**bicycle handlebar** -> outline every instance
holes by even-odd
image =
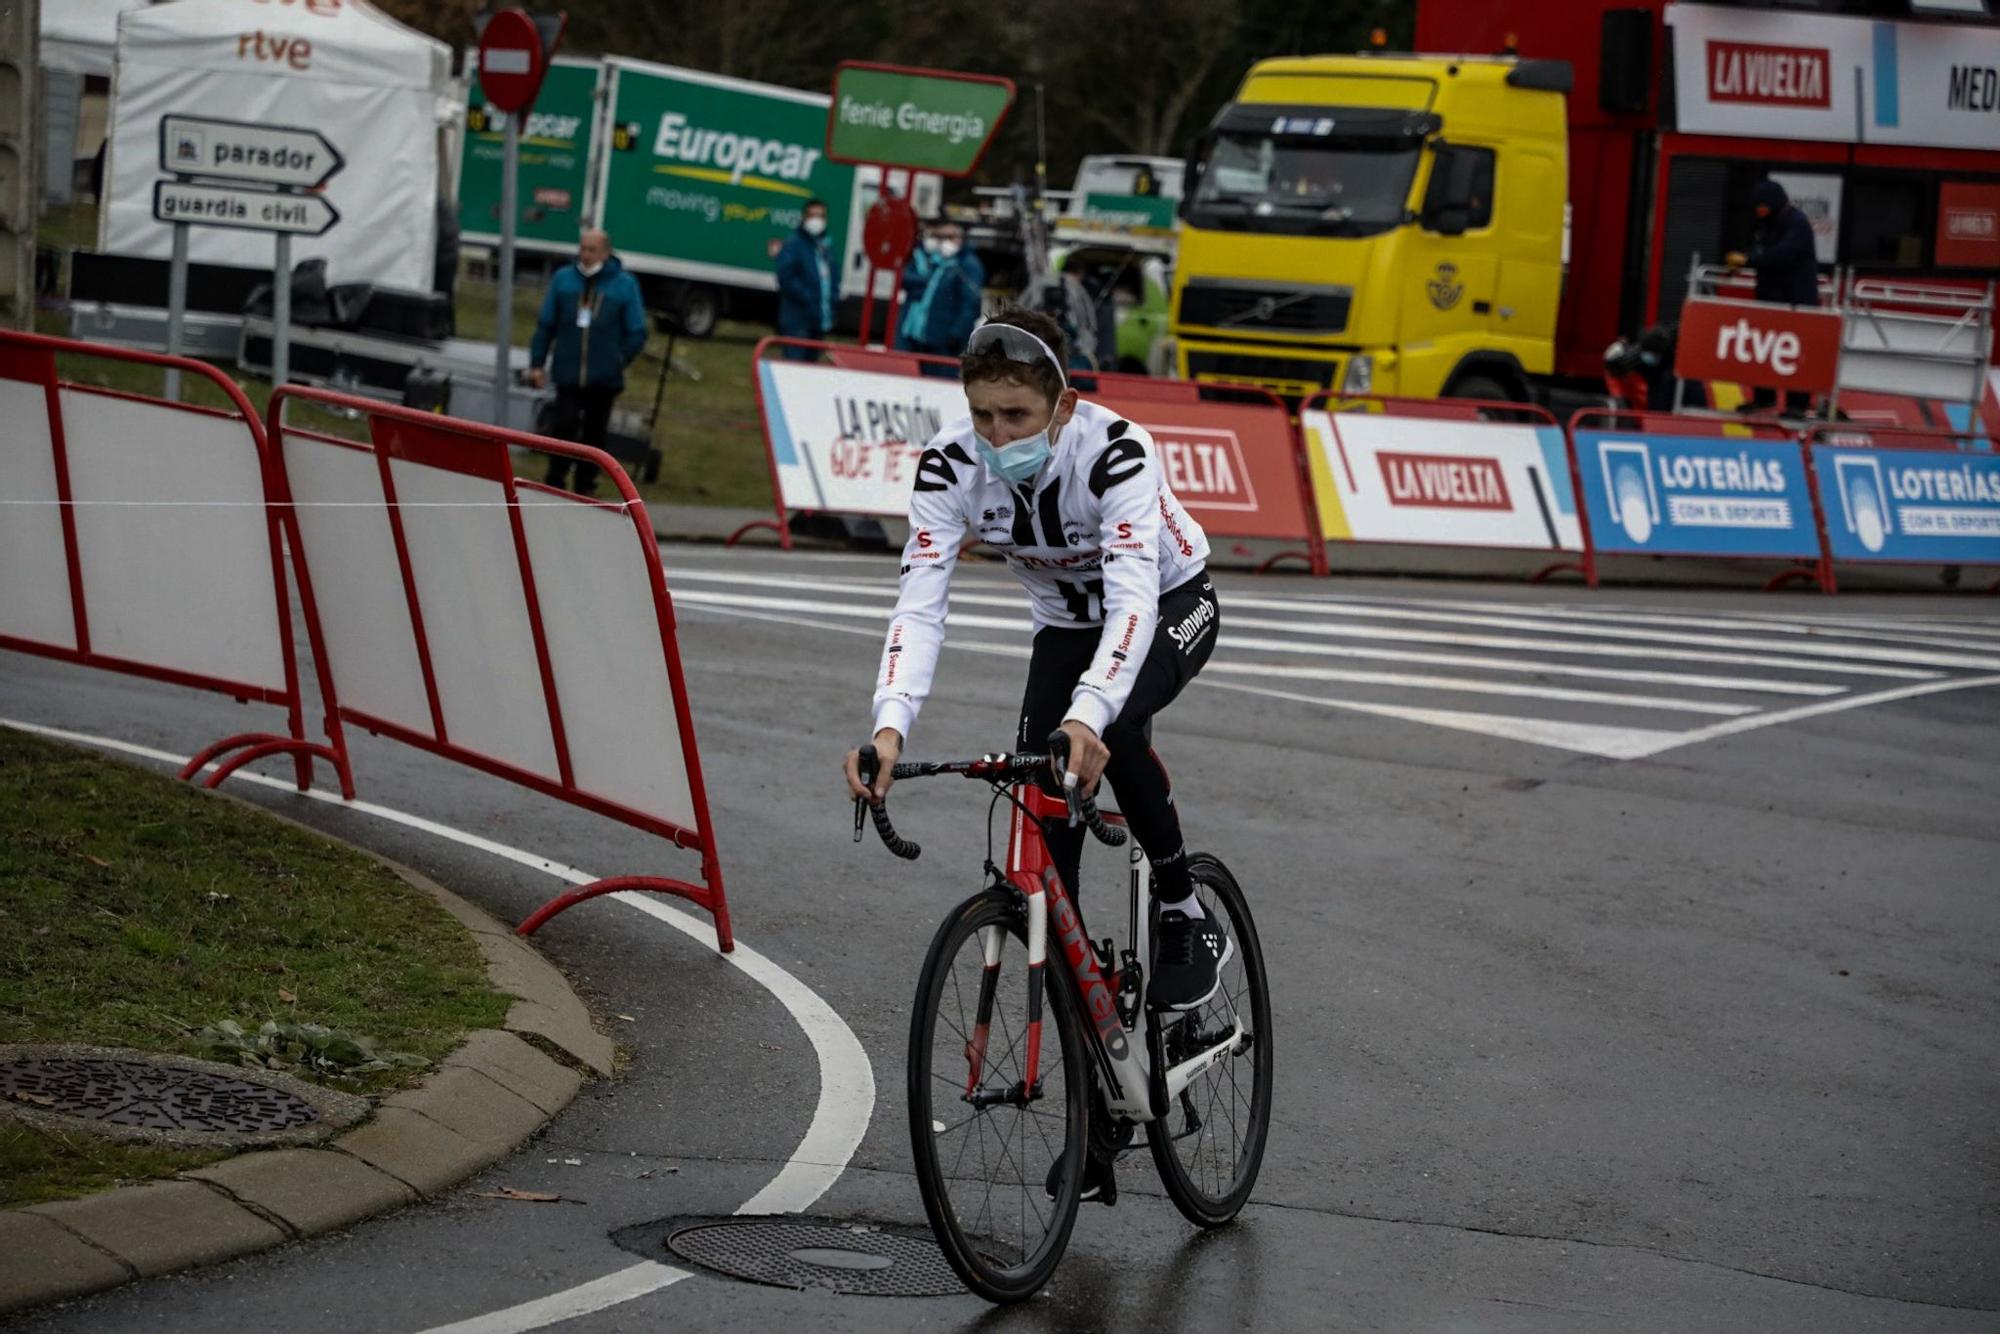
[[[1067,760],[1068,736],[1059,730],[1050,737],[1048,754],[994,754],[975,761],[951,762],[898,762],[891,773],[896,780],[952,773],[998,783],[1031,782],[1053,765]],[[898,834],[886,809],[886,802],[855,798],[854,841],[861,842],[869,817],[885,847],[898,858],[915,861],[921,854],[921,845]],[[1091,796],[1072,785],[1064,787],[1073,822],[1080,820],[1100,842],[1113,847],[1124,846],[1128,834],[1106,822]],[[871,787],[880,771],[880,756],[872,742],[859,748],[858,771],[863,785]]]

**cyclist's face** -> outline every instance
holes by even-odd
[[[997,445],[1023,439],[1067,423],[1074,410],[1076,395],[1074,390],[1067,391],[1059,398],[1052,414],[1049,402],[1040,390],[1027,384],[1009,381],[985,380],[966,386],[965,390],[975,431],[986,440]]]

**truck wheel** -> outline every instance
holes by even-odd
[[[677,312],[684,335],[704,340],[713,334],[720,317],[721,295],[715,287],[704,284],[687,284],[680,293]]]
[[[1443,397],[1505,402],[1518,401],[1511,388],[1493,377],[1481,373],[1458,377],[1445,391]]]

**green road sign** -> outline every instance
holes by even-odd
[[[552,64],[534,106],[523,123],[520,145],[517,244],[540,250],[573,250],[584,221],[584,207],[599,70],[598,62],[557,60]],[[487,106],[476,79],[470,85],[459,189],[459,219],[462,236],[471,241],[498,244],[500,228],[499,208],[506,114]]]
[[[915,168],[958,178],[972,173],[1014,101],[1014,87],[1010,81],[986,76],[858,63],[843,63],[836,71],[826,138],[828,156],[838,161]]]
[[[602,180],[602,223],[630,268],[772,287],[777,246],[799,225],[806,200],[819,197],[829,208],[827,241],[836,257],[844,253],[853,189],[853,168],[830,161],[823,147],[828,99],[823,95],[781,89],[675,68],[613,59],[613,118]]]

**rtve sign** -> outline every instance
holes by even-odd
[[[1837,312],[1748,302],[1690,299],[1683,308],[1676,358],[1676,374],[1684,379],[1823,393],[1833,388],[1839,365],[1843,319]]]

